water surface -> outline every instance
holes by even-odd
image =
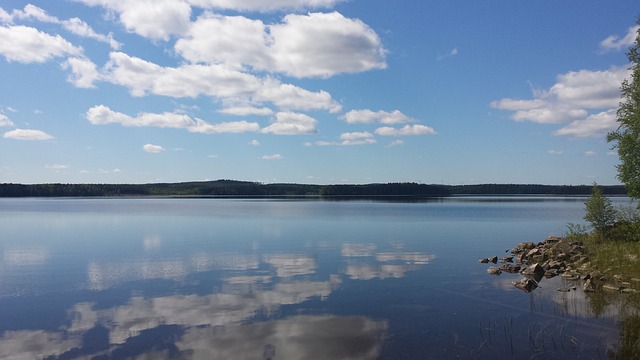
[[[561,279],[549,280],[529,295],[510,285],[519,275],[489,276],[479,258],[502,254],[520,241],[541,241],[549,235],[562,235],[568,222],[582,223],[584,198],[462,197],[411,202],[196,199],[0,199],[0,359],[101,359],[140,358],[206,359],[382,359],[512,358],[607,358],[607,350],[617,349],[619,329],[616,308],[600,309],[597,318],[581,290],[566,293],[557,292]]]

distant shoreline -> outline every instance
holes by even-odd
[[[12,184],[8,183],[0,184],[0,198],[19,197],[152,197],[197,198],[276,198],[291,199],[295,198],[354,199],[359,198],[409,200],[459,196],[589,196],[593,185],[551,185],[529,184],[486,184],[464,185],[444,185],[409,183],[388,183],[329,185],[317,185],[286,183],[265,184],[253,182],[230,180],[215,180],[216,181],[168,183],[130,184]],[[605,196],[626,196],[626,191],[623,185],[600,186]]]

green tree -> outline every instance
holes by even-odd
[[[607,137],[608,142],[617,142],[612,147],[618,151],[620,163],[617,167],[618,173],[618,179],[625,184],[629,196],[636,199],[640,198],[640,29],[638,29],[635,42],[627,52],[627,56],[631,64],[630,69],[632,72],[630,80],[624,80],[621,87],[621,93],[623,100],[617,112],[617,122],[620,124],[617,130],[609,133]],[[640,26],[640,16],[635,22]]]
[[[585,204],[586,213],[584,219],[589,222],[594,229],[598,234],[600,238],[600,242],[604,240],[607,232],[615,223],[616,215],[616,211],[609,198],[603,196],[600,188],[594,182],[591,195]]]

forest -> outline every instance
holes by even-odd
[[[592,189],[591,185],[547,185],[523,184],[442,185],[422,184],[409,182],[399,183],[380,183],[355,185],[321,185],[286,183],[265,184],[256,182],[229,180],[215,180],[215,181],[137,184],[14,184],[8,183],[0,184],[0,197],[107,197],[126,196],[135,197],[139,196],[232,197],[320,197],[324,198],[341,197],[440,197],[468,195],[589,195]],[[627,195],[623,185],[600,186],[604,195]]]

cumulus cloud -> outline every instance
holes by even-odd
[[[48,140],[54,137],[44,132],[39,130],[21,129],[16,129],[11,131],[4,133],[3,137],[7,139],[22,140]]]
[[[13,21],[13,17],[24,20],[34,20],[47,23],[60,24],[63,28],[72,33],[79,36],[93,39],[105,43],[109,44],[112,49],[120,49],[121,44],[114,39],[111,34],[106,35],[97,33],[85,22],[78,18],[73,18],[66,20],[61,20],[54,16],[49,15],[45,10],[29,3],[23,10],[15,10],[11,13],[9,22]]]
[[[283,159],[283,156],[279,154],[273,154],[271,155],[265,155],[261,157],[261,159],[266,160],[279,160]]]
[[[423,125],[417,124],[415,125],[406,125],[401,128],[385,127],[381,127],[375,130],[375,134],[383,136],[401,136],[424,135],[435,135],[436,133],[434,129],[430,127]]]
[[[98,72],[96,64],[85,58],[72,57],[66,60],[62,65],[62,69],[70,69],[72,73],[68,76],[67,80],[75,86],[79,88],[95,88],[94,83],[101,78],[100,73]]]
[[[64,170],[69,168],[69,165],[59,164],[48,164],[44,166],[46,169],[59,170]]]
[[[385,51],[377,34],[360,20],[346,18],[339,13],[313,13],[306,15],[291,14],[286,16],[283,24],[274,25],[269,28],[274,40],[272,47],[276,61],[275,70],[295,77],[327,77],[340,73],[352,73],[386,68],[385,57]]]
[[[366,132],[351,132],[349,133],[344,133],[340,135],[340,141],[334,142],[323,141],[319,141],[312,143],[307,143],[304,145],[309,146],[315,145],[318,146],[339,146],[360,145],[375,144],[377,141],[372,133]]]
[[[190,4],[204,8],[212,8],[241,11],[262,12],[268,12],[288,10],[299,10],[325,8],[332,8],[337,4],[348,0],[276,0],[266,1],[244,0],[188,0]]]
[[[126,29],[143,37],[155,40],[169,40],[172,35],[182,35],[188,30],[190,23],[191,7],[186,1],[178,0],[123,0],[119,1],[101,0],[77,0],[89,6],[100,6],[117,15],[119,20]]]
[[[268,126],[262,129],[262,133],[270,133],[278,135],[286,135],[309,134],[317,132],[316,126],[317,120],[305,114],[290,112],[280,112],[275,115],[275,121]]]
[[[14,125],[12,121],[5,115],[0,113],[0,126],[12,126]]]
[[[34,28],[25,26],[0,26],[0,55],[4,56],[8,61],[14,61],[22,63],[43,63],[57,57],[72,56],[78,56],[82,54],[82,49],[77,47],[58,35],[51,35],[40,31]]]
[[[379,38],[375,32],[360,20],[347,18],[339,13],[312,13],[304,15],[292,14],[285,16],[282,23],[268,25],[259,20],[255,20],[240,16],[225,16],[206,12],[194,22],[186,36],[176,42],[175,49],[182,56],[193,63],[224,64],[238,68],[240,64],[256,70],[282,73],[297,77],[328,77],[341,73],[351,73],[386,68],[385,51]],[[211,34],[224,34],[224,36],[211,36]]]
[[[247,144],[254,146],[260,146],[260,142],[258,140],[254,139],[252,140]]]
[[[185,129],[191,132],[198,133],[212,134],[217,133],[235,133],[251,131],[254,132],[259,130],[259,125],[256,123],[250,123],[245,121],[211,124],[199,119],[193,119],[187,115],[176,113],[141,113],[134,117],[129,115],[113,111],[109,107],[102,105],[91,107],[86,113],[86,117],[89,122],[96,125],[118,124],[128,127],[151,127],[168,128]]]
[[[319,110],[340,111],[340,105],[334,101],[328,93],[323,91],[312,92],[290,84],[284,84],[273,78],[262,78],[217,64],[204,65],[188,64],[176,68],[170,67],[163,67],[148,61],[119,52],[112,52],[103,72],[104,80],[127,87],[133,96],[144,96],[148,94],[160,95],[178,98],[188,97],[193,98],[203,95],[224,100],[243,101],[251,104],[269,102],[280,108],[298,110]]]
[[[570,123],[564,127],[553,132],[553,136],[563,136],[563,135],[581,138],[592,137],[604,137],[607,133],[616,129],[618,125],[616,121],[616,112],[615,108],[610,110],[589,116],[586,119],[576,120]]]
[[[416,122],[416,120],[404,114],[400,110],[395,110],[391,112],[383,111],[374,111],[367,109],[362,110],[351,110],[341,117],[342,119],[351,124],[362,123],[370,123],[393,124],[402,124]]]
[[[222,109],[219,112],[230,115],[241,116],[257,115],[262,116],[268,116],[273,114],[273,112],[270,108],[262,107],[260,108],[248,106],[242,106],[240,107],[230,107]]]
[[[352,132],[350,133],[345,133],[341,134],[340,139],[342,145],[356,145],[371,144],[376,143],[376,140],[372,134],[368,132]]]
[[[563,153],[563,151],[561,151],[552,149],[547,151],[547,154],[552,155],[562,155]]]
[[[619,51],[625,49],[629,47],[633,44],[637,37],[640,30],[640,26],[636,25],[628,28],[627,33],[622,38],[617,35],[612,35],[601,41],[599,45],[601,51],[605,52],[614,51]]]
[[[152,153],[159,153],[165,151],[166,149],[159,145],[149,144],[145,144],[144,146],[143,144],[143,149],[145,152]]]
[[[569,72],[557,76],[555,84],[546,90],[534,90],[534,98],[529,100],[505,98],[491,102],[491,108],[513,112],[510,117],[513,121],[529,121],[541,124],[568,124],[551,133],[556,136],[591,137],[602,136],[616,127],[615,118],[615,112],[621,100],[620,93],[620,87],[623,81],[631,76],[630,70],[618,67],[613,67],[608,70],[598,71],[583,70]]]
[[[593,157],[597,155],[596,152],[592,151],[587,151],[583,154],[587,157]]]

